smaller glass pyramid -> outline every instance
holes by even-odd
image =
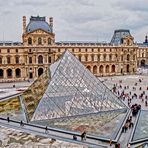
[[[0,100],[0,117],[4,117],[5,118],[9,116],[11,119],[17,120],[21,121],[19,120],[25,120],[24,117],[25,117],[23,112],[19,96],[15,96],[17,97],[8,98],[4,100]]]
[[[46,89],[48,85],[48,83],[50,79],[50,73],[48,72],[43,73],[36,81],[35,79],[34,83],[22,94],[21,98],[22,96],[22,101],[25,107],[26,113],[26,117],[27,121],[30,121],[36,109],[36,107],[37,107],[40,100],[44,94]]]
[[[133,143],[138,140],[138,141],[142,141],[143,139],[147,139],[148,141],[148,111],[146,110],[141,110],[137,123],[135,129],[132,139],[132,141]]]

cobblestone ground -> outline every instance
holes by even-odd
[[[125,97],[120,98],[126,105],[130,107],[131,106],[134,104],[139,104],[141,105],[141,109],[146,110],[148,110],[148,106],[145,105],[145,101],[147,101],[148,91],[147,89],[148,85],[148,76],[140,75],[131,75],[129,76],[123,76],[105,77],[99,78],[107,87],[113,91],[114,85],[116,88],[115,93],[117,96],[121,96],[121,94],[123,91],[125,95],[124,95]],[[122,133],[120,138],[119,140],[120,145],[121,143],[121,148],[127,148],[127,145],[129,141],[132,131],[132,129],[128,129],[126,133]],[[135,123],[135,117],[133,117],[132,122]],[[128,101],[131,97],[131,103],[128,103]],[[137,95],[137,98],[132,96],[135,94]],[[142,93],[143,95],[144,96],[140,97]],[[131,148],[134,148],[134,146],[131,146]],[[114,147],[113,145],[112,147]],[[123,99],[124,98],[126,99]]]
[[[118,97],[118,90],[119,92],[119,96],[124,90],[124,94],[127,94],[127,97],[125,97],[125,101],[124,101],[127,106],[128,106],[128,95],[132,100],[131,99],[131,102],[130,107],[133,104],[138,103],[136,104],[141,104],[142,109],[148,109],[148,106],[145,106],[146,96],[148,96],[148,89],[147,91],[148,83],[148,76],[138,75],[131,75],[129,76],[118,76],[110,77],[106,77],[98,78],[110,89],[112,89],[114,86],[115,84],[116,88],[116,93],[115,93]],[[145,93],[142,98],[139,97],[144,91]],[[132,96],[135,94],[137,94],[137,100],[134,96],[133,99],[132,98]],[[120,84],[121,86],[123,88],[120,88]],[[134,84],[138,83],[137,84],[137,85]],[[134,86],[134,90],[133,88]],[[141,87],[141,91],[140,89]],[[131,91],[131,95],[130,93]]]

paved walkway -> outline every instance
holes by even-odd
[[[15,88],[28,87],[30,85],[31,85],[32,82],[24,81],[22,82],[18,82],[4,83],[0,83],[0,89],[13,88],[13,87],[15,84]]]
[[[45,127],[41,126],[40,126],[41,128],[29,125],[30,124],[25,123],[25,125],[23,126],[19,125],[21,124],[16,122],[11,121],[9,122],[6,120],[2,120],[4,119],[0,118],[0,125],[3,126],[10,128],[11,128],[22,131],[29,133],[36,134],[34,135],[39,135],[45,137],[52,138],[63,141],[75,143],[82,145],[91,147],[96,148],[107,148],[107,146],[98,144],[98,140],[90,139],[92,138],[87,138],[86,141],[81,141],[80,135],[78,136],[77,134],[77,141],[73,140],[73,134],[69,132],[69,134],[61,130],[59,130],[53,131],[51,127],[46,133]]]

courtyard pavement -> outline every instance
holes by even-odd
[[[116,91],[115,94],[119,97],[124,90],[124,94],[128,94],[125,97],[124,102],[122,98],[120,99],[128,106],[130,106],[135,103],[140,104],[142,109],[147,110],[148,108],[148,106],[145,106],[146,96],[148,96],[148,89],[147,91],[148,83],[148,76],[146,75],[130,75],[126,76],[122,76],[104,77],[99,77],[98,79],[102,81],[110,90],[113,90],[114,85],[116,87]],[[19,92],[25,90],[30,84],[31,86],[31,82],[30,82],[25,81],[25,82],[6,83],[0,83],[0,98],[5,97],[9,95],[10,96],[12,92],[12,95],[16,93],[14,92]],[[130,137],[131,136],[132,128],[125,133],[123,133],[119,139],[119,143],[121,144],[121,148],[126,148]],[[131,98],[131,102],[129,105],[128,100],[130,98],[135,94],[137,95],[137,100],[134,96],[132,100]],[[142,94],[143,92],[143,96],[142,97],[138,97]],[[135,118],[133,118],[133,122],[135,122]],[[113,147],[114,147],[114,145],[110,146]],[[12,86],[16,85],[15,86],[15,87]],[[110,147],[109,145],[108,147]]]

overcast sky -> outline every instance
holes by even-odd
[[[131,33],[134,37],[136,42],[143,42],[146,34],[148,34],[148,0],[0,0],[0,40],[21,41],[22,29],[22,16],[27,16],[27,24],[31,15],[35,16],[39,15],[40,16],[46,16],[46,20],[48,21],[48,17],[52,16],[54,19],[54,31],[56,35],[56,41],[103,41],[110,42],[112,36],[115,29],[130,29]]]

